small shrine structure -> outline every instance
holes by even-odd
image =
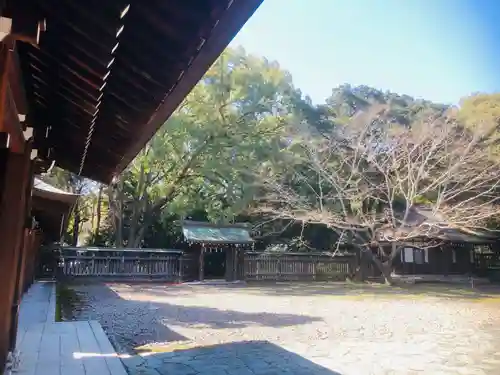
[[[185,246],[186,258],[189,264],[184,265],[185,277],[192,279],[202,281],[206,279],[224,279],[227,281],[234,281],[243,279],[244,253],[253,249],[254,242],[250,235],[250,228],[245,224],[217,225],[205,222],[186,221],[182,221],[182,230]]]

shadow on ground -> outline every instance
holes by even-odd
[[[377,283],[316,282],[287,282],[265,281],[251,281],[243,284],[207,285],[202,286],[206,291],[216,293],[218,289],[233,289],[234,291],[243,290],[247,293],[256,294],[264,294],[282,296],[311,296],[318,295],[341,296],[354,298],[371,297],[395,297],[402,298],[429,297],[471,300],[490,300],[494,302],[500,302],[500,285],[496,284],[476,285],[456,284],[440,282],[436,283],[428,283],[406,284],[395,286],[389,286]],[[117,285],[126,287],[131,293],[140,293],[164,298],[170,295],[179,296],[192,294],[199,286],[193,286],[194,290],[188,285],[174,285],[167,283],[110,283],[110,285]],[[104,285],[101,283],[93,285]]]
[[[101,284],[79,286],[72,286],[80,296],[81,303],[73,313],[72,320],[98,320],[111,340],[117,351],[123,353],[131,353],[135,347],[160,342],[185,342],[190,340],[169,328],[171,325],[202,329],[234,329],[250,327],[284,327],[301,325],[322,320],[321,318],[302,315],[264,312],[254,313],[230,310],[222,310],[212,307],[181,305],[168,303],[168,299],[149,301],[146,292],[143,300],[123,298],[108,285]],[[165,291],[169,289],[164,287]]]
[[[447,299],[480,300],[490,300],[493,302],[500,302],[500,286],[496,285],[483,285],[474,287],[463,285],[440,283],[433,284],[429,283],[403,285],[401,286],[388,286],[381,284],[332,283],[314,282],[309,283],[295,282],[270,282],[250,282],[245,286],[238,286],[238,288],[245,288],[246,292],[250,293],[283,296],[312,296],[317,295],[340,296],[355,298],[371,297],[390,298],[404,298],[433,297]]]
[[[122,359],[130,374],[158,374],[165,375],[169,374],[184,375],[214,375],[218,374],[231,375],[341,375],[341,374],[323,367],[267,341],[244,341],[233,343],[191,348],[160,353],[155,352],[145,353]]]

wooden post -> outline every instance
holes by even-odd
[[[36,250],[35,246],[36,242],[36,230],[31,230],[30,233],[27,256],[26,259],[26,266],[23,284],[23,292],[26,292],[31,284],[33,279],[34,264],[36,256]]]
[[[12,71],[18,69],[15,65],[16,47],[12,40],[7,43],[0,43],[0,131],[9,133],[9,147],[12,151],[20,154],[24,152],[25,141],[23,133],[23,129],[19,119],[19,115],[15,95],[21,84],[21,78],[18,76],[12,76]]]
[[[30,239],[32,227],[31,209],[32,191],[34,181],[33,166],[30,155],[25,155],[28,164],[26,168],[27,178],[26,176],[27,181],[24,188],[24,212],[21,240],[18,246],[18,252],[19,254],[17,266],[16,283],[12,305],[12,312],[10,340],[10,350],[15,351],[19,308],[23,291],[25,270],[27,262],[28,253],[28,248],[30,244]],[[25,148],[31,153],[31,148],[29,144]]]
[[[234,276],[233,267],[234,269],[233,253],[234,249],[224,249],[226,257],[225,262],[225,280],[228,281],[233,281]]]
[[[40,254],[40,248],[42,241],[43,235],[40,230],[36,230],[33,234],[32,254],[28,260],[30,265],[30,270],[28,278],[28,282],[27,287],[28,287],[33,283],[35,278],[38,271]]]
[[[205,246],[203,243],[201,246],[199,260],[199,281],[203,281],[204,279],[204,262]]]
[[[238,275],[239,257],[240,252],[244,251],[243,248],[236,248],[233,257],[233,271],[234,275],[233,279],[234,281],[238,281],[239,277]]]
[[[236,257],[237,266],[236,269],[236,276],[237,280],[245,280],[245,273],[246,275],[245,268],[245,252],[246,251],[242,250],[237,252]]]
[[[240,250],[240,249],[236,247],[237,248],[231,249],[230,248],[231,256],[231,272],[232,274],[231,281],[237,281],[238,279],[237,269],[238,263],[238,254]]]
[[[12,308],[18,280],[18,264],[21,251],[22,238],[25,221],[26,189],[28,185],[31,170],[30,168],[31,162],[30,158],[31,148],[26,146],[24,153],[20,154],[9,152],[3,154],[7,159],[0,200],[0,237],[2,241],[2,248],[0,252],[0,368],[3,367],[10,344],[10,335],[12,319]]]
[[[178,282],[181,283],[183,282],[183,266],[184,268],[183,261],[183,255],[182,253],[180,257],[178,257],[179,274],[178,277]]]

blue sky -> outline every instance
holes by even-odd
[[[279,0],[265,0],[261,6],[232,42],[232,46],[241,45],[249,52],[260,55],[279,62],[281,66],[292,74],[296,86],[318,103],[328,97],[333,87],[343,83],[362,84],[446,103],[456,103],[462,97],[477,91],[487,92],[500,91],[500,0]]]

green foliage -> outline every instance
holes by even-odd
[[[370,131],[392,132],[396,134],[429,117],[457,116],[464,125],[472,129],[480,124],[496,131],[500,114],[500,94],[491,96],[481,95],[466,99],[459,110],[443,105],[365,86],[340,85],[323,104],[316,105],[293,86],[291,75],[274,62],[251,55],[240,49],[226,49],[184,101],[117,181],[107,188],[101,198],[97,198],[98,184],[88,184],[76,177],[56,168],[44,180],[65,190],[84,193],[79,210],[79,232],[85,232],[87,243],[101,246],[156,247],[172,247],[179,238],[176,219],[195,218],[217,222],[231,222],[237,220],[260,221],[262,217],[248,216],[249,208],[255,205],[255,197],[263,192],[259,180],[289,171],[288,181],[300,195],[315,200],[314,193],[322,183],[305,163],[306,151],[299,139],[306,139],[319,144],[341,129],[351,129],[359,115],[380,107],[378,119]],[[308,225],[304,227],[282,222],[285,231],[273,228],[280,235],[268,237],[274,240],[278,237],[292,243],[292,239],[302,239],[293,246],[302,250],[312,247],[327,249],[335,236],[324,226]],[[340,211],[346,207],[353,215],[370,212],[381,212],[381,201],[373,198],[347,202],[324,202],[331,211]],[[434,198],[430,195],[417,197],[414,203],[428,204]],[[336,155],[330,155],[330,166],[343,165]],[[355,172],[350,183],[354,186],[362,180]],[[102,219],[97,224],[96,207],[100,207]],[[302,179],[297,179],[292,170],[301,170]],[[369,167],[366,163],[359,165],[361,174]],[[491,136],[491,145],[497,145],[495,136]],[[72,218],[69,230],[75,225]],[[393,197],[396,203],[400,197]]]
[[[458,119],[465,127],[473,132],[476,136],[480,137],[489,149],[492,156],[497,159],[500,158],[500,93],[494,94],[476,94],[463,99],[460,104],[460,108],[456,115]]]
[[[72,289],[68,286],[62,283],[58,282],[56,285],[56,302],[55,321],[60,322],[72,319],[74,312],[75,308],[81,303],[81,299],[79,295]]]
[[[177,110],[113,186],[109,192],[111,225],[120,238],[114,239],[117,246],[143,246],[146,240],[151,241],[153,232],[159,233],[166,228],[171,220],[189,216],[193,211],[204,210],[209,220],[230,222],[251,202],[256,189],[255,176],[281,159],[287,148],[283,140],[294,115],[293,106],[300,93],[293,88],[290,75],[281,69],[277,63],[246,54],[243,49],[229,50],[224,52]]]

